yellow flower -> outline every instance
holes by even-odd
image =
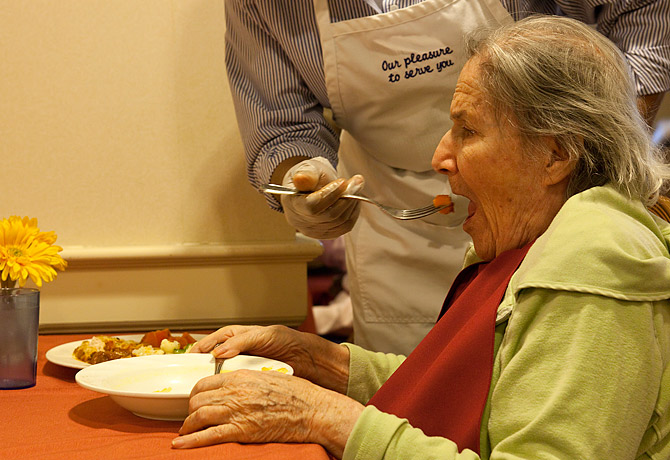
[[[56,276],[56,269],[62,271],[67,267],[67,262],[58,254],[63,248],[54,244],[57,238],[55,232],[40,232],[36,219],[23,218],[12,216],[7,219],[0,220],[0,278],[3,286],[13,286],[17,280],[22,288],[29,277],[40,288],[43,282],[52,281]]]

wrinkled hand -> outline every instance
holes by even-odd
[[[341,455],[352,428],[363,409],[362,405],[347,397],[319,387],[303,379],[274,372],[241,370],[207,377],[197,383],[191,393],[188,416],[179,432],[181,436],[173,441],[173,448],[190,448],[226,442],[259,443],[271,442],[294,443],[312,442],[321,444],[337,455]]]
[[[242,353],[261,356],[282,361],[290,365],[294,371],[294,375],[305,378],[326,388],[345,393],[347,388],[348,380],[349,352],[347,348],[312,334],[297,331],[284,326],[233,326],[224,327],[198,341],[189,352],[210,353],[217,357],[230,358]]]
[[[307,236],[320,239],[333,239],[346,233],[352,229],[360,212],[360,203],[354,200],[338,200],[341,195],[347,193],[355,193],[361,190],[364,184],[363,177],[357,174],[348,180],[338,178],[335,170],[327,159],[320,157],[303,161],[292,167],[284,176],[282,185],[296,188],[301,191],[315,191],[308,196],[292,196],[284,195],[280,198],[287,221],[295,228]]]
[[[179,431],[180,435],[196,434],[180,438],[186,448],[223,442],[244,442],[249,443],[272,442],[309,442],[311,428],[307,422],[312,415],[313,396],[318,387],[304,380],[269,371],[263,372],[242,370],[208,377],[198,382],[191,392],[188,417]]]

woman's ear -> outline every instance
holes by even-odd
[[[548,159],[545,165],[545,176],[543,180],[544,185],[549,186],[558,184],[568,179],[575,167],[575,161],[569,158],[569,156],[563,147],[552,137],[547,137],[543,140],[546,144],[548,155]]]

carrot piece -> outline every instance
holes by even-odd
[[[187,344],[189,344],[197,342],[198,341],[194,338],[193,338],[191,334],[187,332],[182,333],[182,337],[186,338]]]
[[[173,342],[176,341],[179,343],[179,348],[183,348],[190,344],[197,342],[188,332],[184,332],[181,336],[174,336],[169,329],[162,329],[149,332],[144,335],[141,341],[144,344],[150,345],[156,348],[159,348],[163,339],[166,339]]]
[[[186,339],[183,336],[179,337],[175,336],[171,336],[169,339],[169,340],[174,342],[175,341],[179,343],[179,347],[177,348],[181,349],[185,347],[188,343]]]
[[[160,343],[161,343],[163,339],[169,339],[171,335],[171,334],[169,329],[164,329],[156,331],[157,341],[158,339],[158,345],[156,346],[160,347]]]
[[[141,340],[141,342],[152,346],[157,348],[160,347],[161,341],[166,338],[168,338],[170,334],[169,329],[165,329],[159,330],[149,332],[145,334]]]
[[[444,214],[448,214],[454,211],[454,206],[449,195],[437,195],[433,200],[433,205],[437,207],[446,206],[446,207],[437,212]]]
[[[151,346],[155,346],[156,340],[156,332],[154,331],[150,331],[152,332],[145,333],[140,342]]]

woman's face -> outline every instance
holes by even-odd
[[[432,165],[435,170],[448,176],[453,193],[464,196],[470,200],[467,219],[462,228],[472,237],[478,256],[485,260],[490,260],[506,250],[521,247],[538,236],[537,216],[541,216],[546,221],[546,210],[542,209],[542,202],[545,191],[542,185],[543,161],[529,160],[524,154],[518,130],[503,120],[496,120],[494,114],[478,84],[478,66],[476,60],[469,60],[460,75],[450,109],[453,126],[443,137],[433,156]]]

